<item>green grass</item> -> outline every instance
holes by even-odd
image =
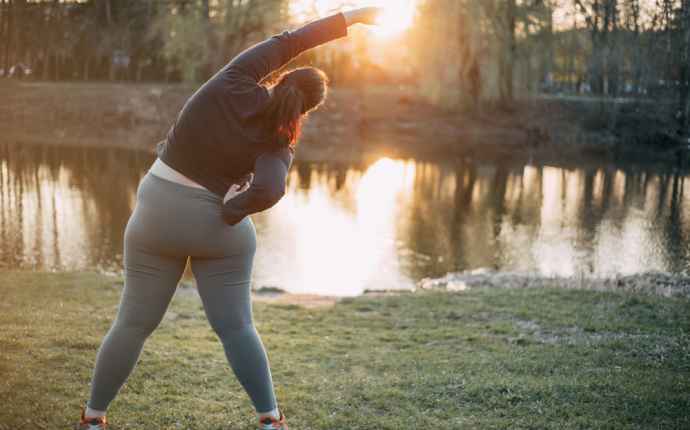
[[[306,309],[296,306],[257,304],[255,310],[257,325],[268,350],[280,403],[294,429],[480,429],[690,428],[690,302],[685,299],[672,299],[616,292],[528,288],[512,290],[477,289],[460,293],[417,293],[394,297],[346,299],[332,308]],[[0,430],[25,428],[66,429],[73,423],[87,395],[92,366],[99,343],[116,311],[122,280],[86,273],[62,274],[14,272],[0,272]],[[229,370],[220,345],[207,324],[198,298],[182,293],[175,298],[167,317],[145,346],[139,365],[108,411],[114,429],[254,429],[254,417],[250,403]]]

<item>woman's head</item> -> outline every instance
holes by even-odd
[[[279,77],[271,92],[271,99],[266,109],[264,117],[271,132],[275,134],[279,146],[290,146],[295,145],[300,134],[302,121],[305,115],[319,107],[324,101],[327,95],[328,79],[324,72],[311,66],[288,71]]]

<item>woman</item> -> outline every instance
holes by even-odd
[[[158,147],[158,158],[140,184],[137,193],[137,204],[125,230],[125,285],[117,316],[98,352],[89,399],[77,428],[81,430],[106,429],[106,409],[133,369],[146,339],[159,324],[169,304],[189,257],[207,317],[222,343],[229,363],[253,403],[259,417],[259,428],[265,430],[288,429],[285,418],[278,408],[266,353],[252,322],[250,282],[255,246],[255,229],[249,215],[273,207],[284,195],[288,170],[291,165],[303,117],[322,103],[326,94],[326,76],[315,68],[301,68],[283,74],[274,87],[267,88],[259,82],[304,51],[346,35],[348,27],[357,23],[372,24],[378,12],[377,8],[364,8],[340,13],[271,38],[241,53],[200,88],[186,103],[164,141]]]

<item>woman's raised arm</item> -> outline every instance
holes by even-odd
[[[279,35],[274,36],[245,50],[232,60],[226,67],[226,72],[234,78],[244,78],[254,83],[258,83],[275,70],[279,69],[298,55],[307,50],[347,35],[347,23],[343,14],[339,13],[329,17],[315,21],[294,31],[286,31]]]
[[[348,26],[350,26],[358,23],[363,24],[372,25],[376,24],[376,21],[382,11],[382,9],[378,7],[364,7],[366,8],[361,8],[342,12],[342,13],[346,20]]]
[[[347,27],[358,23],[373,24],[379,8],[363,8],[339,13],[313,22],[293,31],[286,31],[279,35],[274,36],[245,50],[232,60],[225,68],[225,72],[231,74],[235,78],[245,78],[257,84],[271,73],[279,69],[303,52],[339,38],[347,36]]]

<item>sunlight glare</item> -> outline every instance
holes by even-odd
[[[349,7],[363,7],[374,6],[383,8],[384,12],[378,21],[378,26],[372,27],[373,34],[385,38],[397,35],[408,29],[413,24],[416,0],[361,0],[346,2],[339,0],[298,0],[291,3],[291,9],[293,14],[299,18],[307,17],[315,15],[324,16]],[[342,5],[347,3],[347,7]]]
[[[377,35],[383,37],[390,37],[401,33],[411,27],[414,17],[414,5],[412,0],[400,1],[394,1],[380,0],[373,5],[384,8],[383,14],[378,18],[378,26],[373,28],[373,32]]]

